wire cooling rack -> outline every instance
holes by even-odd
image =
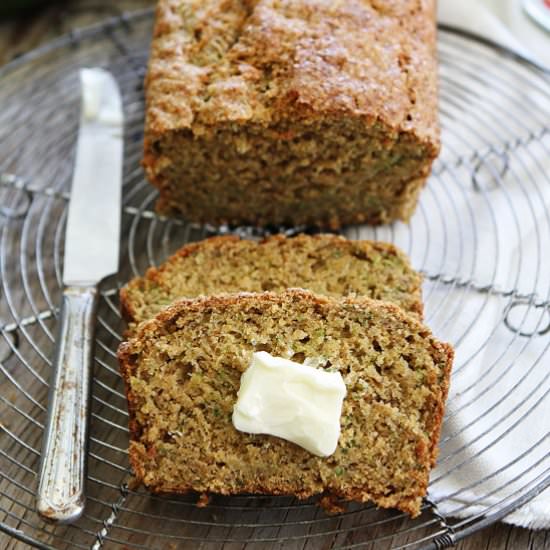
[[[546,74],[511,53],[448,28],[440,29],[439,42],[443,149],[411,225],[348,229],[347,236],[379,238],[399,244],[424,274],[427,321],[438,336],[454,343],[458,355],[452,381],[462,389],[450,397],[438,466],[420,517],[414,520],[398,512],[379,510],[372,506],[350,505],[343,514],[328,517],[312,500],[304,502],[285,497],[215,497],[207,508],[197,508],[195,498],[158,498],[132,486],[127,457],[128,434],[126,404],[114,354],[124,328],[119,315],[118,290],[124,282],[160,261],[182,244],[213,234],[215,230],[157,216],[153,211],[156,192],[145,181],[140,167],[143,115],[142,85],[153,18],[149,10],[113,18],[100,25],[79,30],[30,53],[0,71],[0,530],[40,548],[156,548],[246,549],[265,548],[443,548],[512,512],[550,485],[550,459],[543,449],[548,447],[548,424],[529,448],[521,450],[491,474],[473,474],[447,495],[437,491],[437,485],[466,468],[473,461],[487,458],[498,444],[509,442],[530,425],[547,421],[536,417],[550,390],[548,372],[550,269],[545,262],[550,242],[550,219],[544,193],[550,184],[544,163],[550,156],[550,83]],[[103,284],[98,322],[89,459],[88,504],[84,517],[72,526],[54,526],[41,521],[34,512],[34,497],[61,286],[64,229],[79,115],[78,67],[100,65],[114,72],[123,90],[126,120],[122,254],[120,273]],[[454,418],[471,407],[476,412],[465,427],[449,429]],[[496,399],[490,398],[492,387],[512,376],[513,383]],[[535,381],[536,387],[519,401],[512,398]],[[457,505],[461,493],[478,496]],[[242,228],[235,230],[252,238],[256,232]],[[470,431],[483,422],[482,432]]]

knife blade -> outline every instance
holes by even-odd
[[[98,298],[98,285],[102,279],[118,271],[119,255],[123,149],[123,116],[121,95],[115,79],[104,69],[81,69],[80,75],[82,95],[80,122],[66,228],[63,279],[64,286],[48,404],[47,419],[42,449],[37,497],[37,510],[44,518],[58,522],[69,523],[78,519],[84,510],[88,424],[95,320]]]

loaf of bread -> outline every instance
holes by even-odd
[[[361,502],[372,501],[381,507],[394,507],[417,516],[428,485],[429,471],[435,459],[453,355],[450,347],[437,341],[425,326],[393,304],[367,299],[332,299],[301,290],[289,290],[279,293],[246,293],[180,300],[139,326],[133,338],[121,345],[118,354],[128,398],[130,421],[130,460],[137,479],[155,493],[183,493],[190,492],[232,494],[249,493],[294,495],[300,498],[323,494],[327,500],[338,497]],[[235,430],[231,421],[241,377],[256,350],[302,362],[307,358],[323,358],[321,368],[340,371],[347,389],[340,420],[341,431],[336,452],[328,457],[319,457],[288,441],[267,435],[252,435]]]
[[[393,302],[410,312],[422,317],[421,277],[411,266],[405,254],[389,243],[366,241],[352,241],[336,235],[325,234],[312,236],[304,235],[288,238],[279,235],[268,238],[260,243],[231,236],[215,237],[185,246],[159,267],[149,269],[144,277],[136,278],[121,290],[121,303],[123,314],[132,326],[153,316],[176,299],[243,291],[253,292],[278,291],[296,287],[308,289],[319,294],[336,297],[361,296]]]
[[[163,213],[179,212],[188,220],[211,223],[316,225],[335,226],[354,223],[384,223],[396,219],[409,220],[439,148],[439,131],[437,117],[437,73],[435,50],[435,0],[346,0],[335,2],[328,0],[159,0],[146,85],[146,116],[144,165],[148,178],[160,191],[158,207]]]

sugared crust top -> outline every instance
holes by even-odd
[[[435,52],[435,0],[159,0],[146,88],[147,108],[146,128],[150,138],[172,130],[191,130],[196,136],[218,126],[236,123],[270,126],[278,123],[349,117],[362,119],[367,126],[379,124],[394,132],[412,132],[419,140],[438,145],[437,106],[437,82]]]

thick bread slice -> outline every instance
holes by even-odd
[[[137,479],[154,492],[184,493],[194,491],[227,494],[252,493],[297,495],[300,499],[318,494],[398,508],[416,517],[427,489],[430,468],[434,461],[447,392],[453,352],[449,345],[438,342],[428,328],[393,304],[365,299],[333,299],[294,289],[280,293],[238,294],[178,301],[151,320],[140,325],[132,339],[120,345],[118,355],[129,401],[130,427],[130,459]],[[233,427],[231,418],[242,374],[249,365],[252,352],[261,350],[301,362],[308,358],[323,358],[326,368],[340,370],[347,388],[341,419],[341,434],[335,454],[322,459],[291,443],[272,436],[243,434]]]
[[[133,279],[121,292],[121,303],[124,316],[132,324],[149,319],[176,299],[243,291],[251,292],[278,291],[288,288],[304,288],[320,294],[336,297],[349,296],[363,296],[392,302],[421,317],[423,309],[421,295],[421,277],[411,266],[405,254],[389,243],[369,241],[352,241],[335,235],[326,234],[313,236],[304,235],[288,238],[278,235],[259,243],[231,236],[215,237],[185,246],[159,267],[149,269],[144,277]]]

